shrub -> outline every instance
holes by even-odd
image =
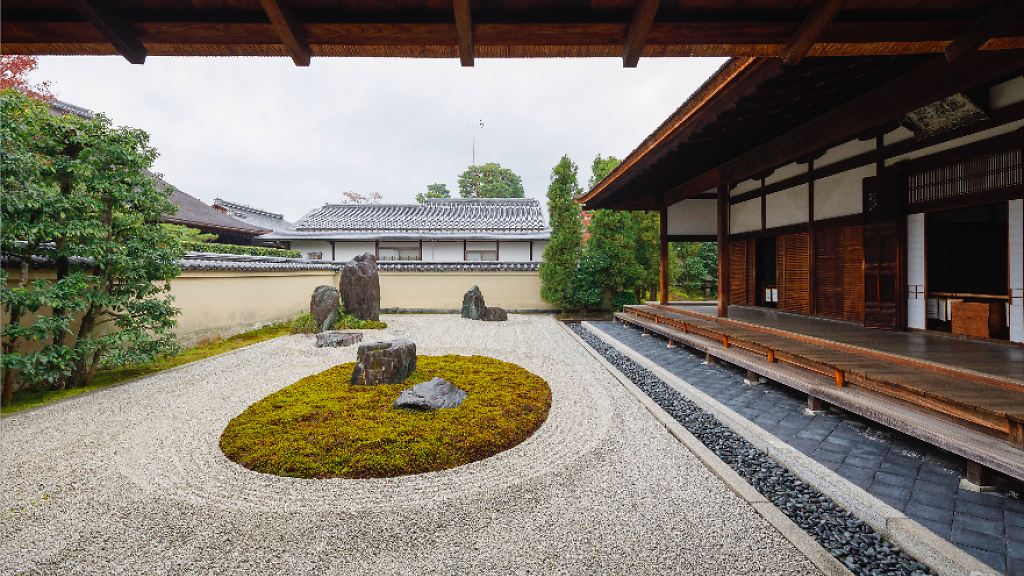
[[[625,291],[621,292],[617,292],[613,297],[612,306],[615,312],[621,312],[624,305],[635,305],[639,303],[638,299],[635,293],[630,291]]]
[[[331,328],[335,330],[354,329],[382,329],[387,328],[387,323],[377,321],[361,320],[356,318],[339,310],[339,318]],[[305,313],[298,316],[291,324],[291,334],[316,334],[318,327],[311,313]]]
[[[301,258],[301,252],[296,250],[286,250],[255,246],[246,246],[227,244],[196,242],[182,242],[181,245],[187,251],[210,253],[245,255],[290,258]]]

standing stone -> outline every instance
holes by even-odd
[[[342,268],[340,284],[340,293],[345,312],[361,320],[379,321],[380,299],[380,287],[377,264],[374,255],[370,253],[366,253],[346,263]]]
[[[316,324],[318,333],[330,330],[338,319],[339,315],[339,291],[332,286],[322,285],[316,288],[312,294],[310,306],[310,312],[313,317]]]
[[[358,332],[348,332],[333,330],[322,332],[316,335],[317,340],[316,347],[346,347],[361,341],[362,339],[362,334]]]
[[[351,385],[357,385],[399,384],[404,381],[416,368],[416,344],[403,338],[395,340],[360,344],[357,351],[357,362],[352,374]]]
[[[482,319],[486,321],[507,321],[508,317],[506,312],[503,308],[497,307],[486,307],[484,316]]]
[[[478,286],[473,286],[470,290],[465,293],[462,306],[461,317],[474,320],[482,320],[486,310],[484,299]]]
[[[431,381],[418,383],[411,388],[402,391],[399,397],[393,404],[394,409],[430,411],[448,408],[458,408],[467,397],[467,393],[451,383],[446,381],[439,377],[435,377]]]

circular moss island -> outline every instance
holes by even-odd
[[[551,404],[551,389],[543,379],[516,365],[485,356],[417,356],[417,370],[401,385],[353,386],[349,384],[355,363],[343,364],[301,380],[253,404],[228,424],[220,439],[220,447],[228,458],[250,470],[283,476],[307,478],[384,478],[443,470],[478,461],[518,445],[532,435],[546,420]],[[468,393],[461,407],[427,412],[391,409],[403,389],[439,376]]]

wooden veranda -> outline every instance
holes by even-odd
[[[651,303],[627,307],[615,318],[667,338],[670,346],[685,345],[705,352],[709,356],[749,370],[751,379],[761,375],[808,394],[808,406],[816,410],[828,403],[878,422],[959,455],[980,466],[972,467],[979,484],[983,482],[983,466],[1024,481],[1024,348],[1010,344],[978,342],[930,334],[872,330],[856,324],[749,307],[731,306],[728,318],[718,318],[718,304]]]

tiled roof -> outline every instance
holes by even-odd
[[[372,204],[354,205],[326,205],[321,209],[305,217],[294,226],[299,231],[354,231],[376,233],[417,232],[466,233],[499,233],[511,234],[545,231],[546,225],[539,202],[531,198],[497,199],[426,199],[422,204],[404,205]]]
[[[94,112],[85,108],[71,104],[55,98],[49,100],[50,108],[62,114],[74,114],[85,119],[94,119],[95,115]]]
[[[295,229],[293,224],[284,220],[282,214],[276,214],[261,210],[245,205],[232,202],[218,198],[214,201],[213,206],[223,208],[228,214],[245,222],[251,225],[275,231],[281,230],[292,231]]]
[[[507,262],[485,261],[429,262],[418,262],[384,261],[378,263],[378,269],[383,272],[452,272],[535,271],[539,270],[539,262]]]
[[[170,198],[171,202],[178,206],[177,214],[164,216],[167,222],[177,224],[199,226],[222,229],[243,235],[254,236],[268,232],[271,229],[254,226],[227,214],[221,212],[193,197],[175,188]],[[162,190],[167,188],[170,184],[148,171],[144,171],[156,180],[158,189]]]

